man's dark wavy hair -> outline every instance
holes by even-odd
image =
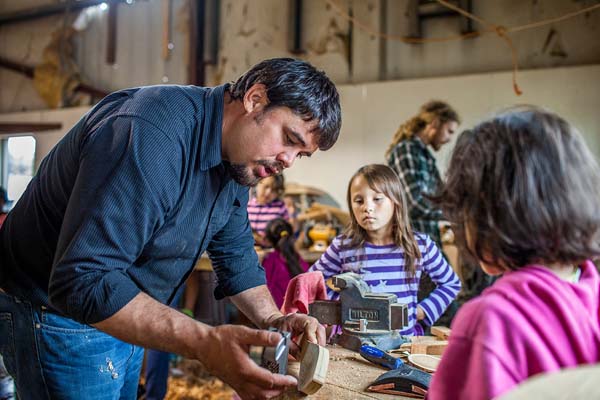
[[[576,263],[600,255],[600,170],[596,160],[575,128],[556,114],[531,106],[520,106],[511,108],[463,133],[459,137],[452,155],[445,184],[437,199],[445,210],[446,216],[453,224],[458,240],[469,253],[481,261],[497,266],[515,270],[528,264]],[[469,241],[465,236],[467,226],[469,234]]]
[[[276,58],[263,61],[253,67],[229,86],[229,92],[233,100],[241,100],[249,88],[256,83],[265,85],[269,102],[266,109],[277,107],[288,107],[305,121],[317,121],[315,132],[318,136],[317,142],[320,150],[326,150],[332,147],[338,139],[341,125],[341,112],[338,93],[334,84],[323,72],[316,69],[310,64],[304,61],[287,58]]]

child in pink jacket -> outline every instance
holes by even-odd
[[[308,267],[307,263],[294,248],[294,243],[293,230],[291,224],[282,218],[277,218],[270,221],[267,225],[265,231],[265,236],[266,240],[275,250],[268,254],[264,259],[262,264],[265,270],[267,286],[278,308],[282,306],[289,281],[294,277],[307,271]]]
[[[447,175],[447,182],[439,198],[449,219],[453,222],[455,233],[468,252],[475,256],[486,274],[503,276],[479,297],[465,304],[454,319],[449,344],[433,377],[428,395],[429,400],[450,400],[491,399],[508,391],[531,376],[600,361],[599,272],[590,259],[600,255],[600,168],[577,131],[558,115],[533,107],[523,106],[510,109],[464,133],[458,139]]]

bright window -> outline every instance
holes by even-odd
[[[9,200],[14,203],[20,198],[34,174],[35,146],[35,138],[32,136],[20,136],[16,137],[12,137],[2,140],[2,186],[6,188]]]

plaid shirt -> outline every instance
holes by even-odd
[[[428,234],[441,249],[441,241],[438,223],[443,217],[441,209],[432,203],[426,196],[435,194],[441,183],[440,175],[433,156],[427,147],[419,137],[415,135],[398,143],[390,153],[387,160],[388,164],[398,175],[404,187],[407,199],[410,219],[414,230]]]

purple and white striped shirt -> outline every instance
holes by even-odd
[[[280,199],[276,199],[269,203],[265,204],[259,204],[255,198],[252,198],[248,203],[247,208],[248,216],[252,230],[264,237],[266,227],[268,222],[276,218],[284,218],[285,220],[289,220],[288,212],[284,202]]]
[[[309,271],[321,271],[326,279],[334,275],[346,272],[354,272],[360,274],[374,293],[394,293],[398,298],[398,303],[408,304],[409,321],[408,326],[399,332],[403,335],[413,335],[416,321],[416,305],[421,306],[425,314],[425,323],[432,325],[442,314],[459,292],[461,285],[458,277],[429,236],[421,233],[414,233],[422,256],[418,262],[415,279],[410,279],[404,267],[404,250],[394,245],[377,246],[366,242],[363,248],[347,249],[343,246],[350,242],[341,235],[335,238],[332,243],[318,261],[311,267]],[[424,270],[437,285],[436,289],[427,297],[417,304],[417,296],[420,277]],[[337,298],[337,293],[327,290],[331,299]]]

